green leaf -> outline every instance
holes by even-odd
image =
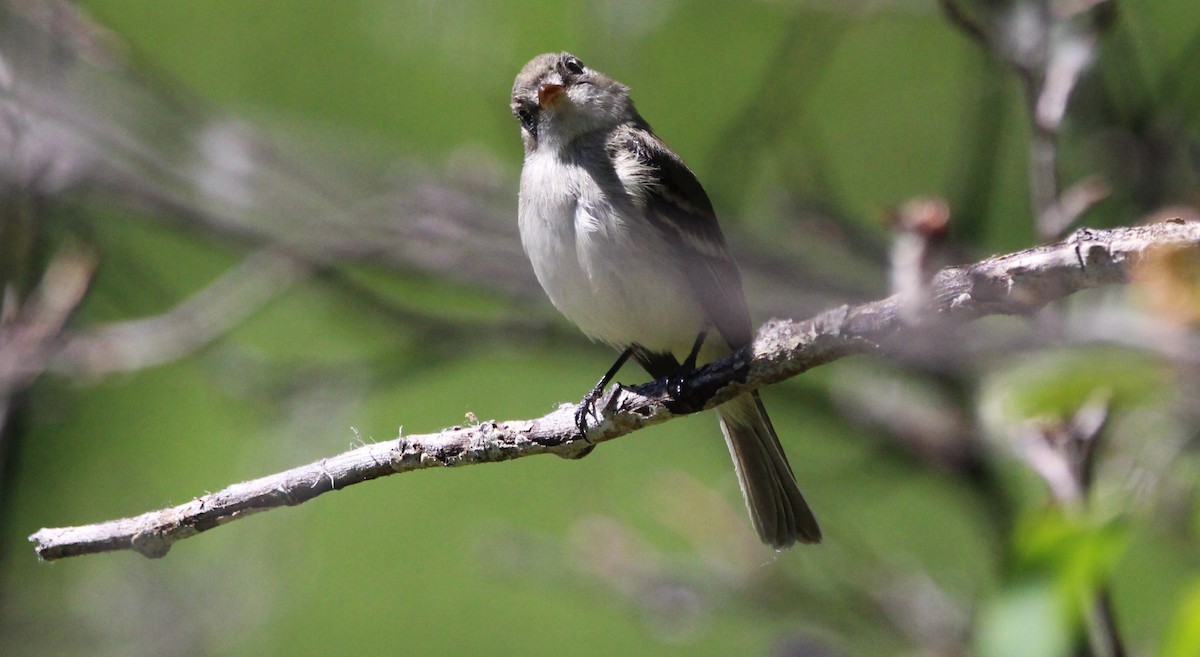
[[[1172,624],[1165,636],[1161,657],[1193,657],[1200,654],[1200,580],[1197,580],[1184,595]]]
[[[1046,578],[1029,580],[1004,591],[981,614],[978,638],[978,654],[982,657],[1063,657],[1069,654],[1072,633],[1069,618],[1062,608],[1052,580]]]
[[[1163,369],[1154,359],[1125,350],[1110,348],[1091,348],[1037,353],[990,378],[984,387],[985,411],[989,421],[1003,426],[1037,417],[1065,420],[1100,393],[1106,393],[1116,406],[1138,405],[1154,399],[1165,383]]]

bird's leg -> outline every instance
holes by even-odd
[[[584,439],[587,440],[587,420],[593,406],[600,396],[605,386],[612,380],[634,352],[634,347],[630,346],[624,350],[613,365],[583,399],[577,408],[575,414],[575,423]]]
[[[698,335],[694,344],[689,354],[676,370],[668,379],[668,393],[674,401],[682,403],[684,395],[684,384],[687,378],[694,372],[698,355],[707,337],[707,331],[701,331]]]

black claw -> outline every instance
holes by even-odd
[[[686,382],[696,369],[696,361],[707,335],[707,331],[702,331],[698,335],[694,344],[689,354],[684,360],[668,378],[667,383],[667,392],[670,398],[667,404],[668,408],[674,412],[689,412],[700,410],[691,398],[686,389]]]
[[[690,367],[686,364],[684,364],[668,377],[667,386],[667,391],[672,401],[679,403],[684,403],[686,394],[685,385],[688,377],[694,372],[694,366]]]
[[[581,458],[591,452],[594,446],[588,436],[588,417],[591,413],[596,402],[600,397],[605,387],[613,378],[636,349],[633,345],[624,350],[613,365],[587,395],[583,399],[576,409],[574,416],[575,424],[581,436],[588,446],[580,452],[573,458]]]
[[[669,398],[664,404],[672,413],[681,414],[696,412],[702,409],[702,405],[698,404],[686,387],[686,381],[695,369],[685,370],[681,368],[667,379],[667,391]]]
[[[591,453],[594,447],[588,435],[588,417],[591,413],[595,403],[599,397],[603,390],[600,386],[591,390],[582,400],[576,408],[574,416],[575,424],[582,438],[589,445],[572,458],[579,459]]]
[[[574,417],[576,427],[584,440],[588,440],[587,435],[587,417],[589,413],[589,403],[587,397],[577,406]]]
[[[588,417],[592,412],[595,404],[603,392],[603,386],[597,386],[587,393],[576,408],[574,417],[576,426],[584,440],[590,441],[587,436],[588,426]]]

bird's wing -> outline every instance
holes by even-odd
[[[645,184],[645,197],[637,199],[644,208],[648,220],[676,247],[674,253],[679,265],[686,273],[696,296],[703,306],[709,318],[730,348],[735,349],[748,343],[752,337],[752,329],[738,269],[729,252],[710,200],[700,183],[679,157],[644,125],[625,124],[611,134],[607,144],[608,155],[616,168],[621,166],[620,158],[634,157],[639,165],[637,174]]]

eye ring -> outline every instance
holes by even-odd
[[[584,64],[577,58],[573,56],[569,56],[563,60],[563,66],[568,73],[576,75],[582,74],[584,70]]]

